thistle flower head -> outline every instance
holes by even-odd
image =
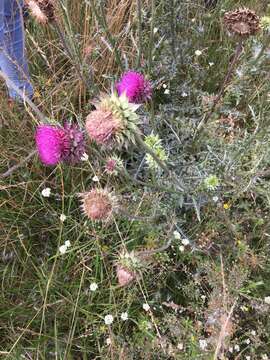
[[[63,148],[62,157],[63,161],[74,164],[79,162],[85,151],[85,141],[84,134],[80,128],[78,124],[67,122],[64,125],[64,130],[65,134],[63,144]]]
[[[225,27],[231,35],[237,36],[241,38],[246,38],[257,33],[260,29],[260,22],[259,18],[254,11],[247,8],[241,8],[236,10],[225,13],[223,21]]]
[[[125,93],[129,101],[138,104],[143,103],[150,99],[152,94],[152,90],[151,83],[141,74],[137,72],[133,71],[129,71],[124,74],[120,80],[116,85],[116,88],[119,96],[124,93]]]
[[[55,0],[27,0],[27,5],[33,17],[40,23],[45,24],[51,21],[55,20]]]
[[[129,284],[136,278],[136,274],[133,272],[127,269],[120,264],[117,264],[116,269],[116,274],[118,282],[118,283],[121,287],[125,286]]]
[[[143,267],[143,263],[141,259],[140,260],[140,256],[133,251],[131,252],[123,251],[119,256],[116,267],[116,273],[119,285],[121,286],[125,286],[132,282],[132,281],[138,277],[139,272]]]
[[[96,105],[96,110],[92,111],[87,117],[86,122],[86,131],[91,139],[102,145],[109,146],[116,144],[120,147],[124,145],[127,147],[129,142],[135,142],[134,132],[138,132],[139,116],[135,113],[139,106],[134,104],[129,103],[125,94],[123,94],[119,97],[114,93],[110,96],[103,96]]]
[[[35,137],[37,149],[41,160],[45,165],[55,165],[62,161],[70,163],[75,163],[79,161],[81,157],[85,150],[85,145],[83,132],[79,128],[77,124],[66,123],[63,128],[59,126],[46,125],[42,125],[38,126]]]
[[[123,163],[121,159],[115,155],[110,157],[109,157],[106,162],[105,167],[105,172],[110,175],[117,175],[118,171],[119,168],[123,166]]]
[[[115,197],[112,193],[105,189],[93,189],[88,192],[81,194],[82,206],[83,213],[90,219],[96,221],[110,221],[114,212],[117,210],[117,201]]]
[[[56,127],[48,125],[41,125],[37,128],[35,137],[38,153],[41,160],[45,165],[55,165],[61,161],[62,157],[63,145],[63,141],[65,134],[63,129],[59,127]]]

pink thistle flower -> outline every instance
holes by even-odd
[[[120,80],[116,85],[116,89],[119,96],[123,93],[125,93],[130,102],[138,104],[142,103],[150,99],[152,95],[152,90],[151,83],[141,74],[137,72],[133,71],[129,71],[124,74]]]
[[[111,158],[107,160],[105,169],[109,174],[113,174],[115,172],[117,164],[117,161],[115,159]]]
[[[100,144],[106,145],[110,143],[115,134],[119,131],[120,126],[120,121],[109,111],[98,110],[94,110],[87,116],[86,123],[86,130],[90,138]]]
[[[76,124],[65,123],[64,128],[58,126],[46,125],[40,125],[37,129],[35,138],[36,142],[37,149],[41,160],[45,165],[55,165],[62,161],[68,162],[73,164],[78,162],[85,150],[85,141],[83,132],[80,130],[78,125]]]
[[[134,280],[136,276],[135,273],[129,270],[122,266],[123,265],[118,264],[116,270],[116,272],[118,283],[121,287],[125,286],[129,284]]]
[[[59,127],[49,126],[51,125],[40,125],[37,129],[35,137],[38,153],[41,160],[45,165],[54,165],[58,164],[61,160],[62,156],[63,146],[64,130]]]

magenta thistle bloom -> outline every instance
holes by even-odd
[[[48,125],[40,125],[37,129],[35,138],[36,142],[37,149],[41,160],[45,165],[54,165],[58,164],[61,160],[62,156],[63,144],[64,130],[59,127],[55,127]]]
[[[116,85],[116,89],[119,96],[123,93],[125,93],[130,102],[139,104],[144,102],[150,99],[152,94],[152,90],[151,83],[141,74],[137,72],[133,71],[129,71],[124,74],[120,80]]]
[[[37,129],[35,138],[36,140],[36,144],[40,159],[46,165],[55,165],[62,161],[70,163],[75,163],[79,161],[81,157],[85,150],[85,141],[83,132],[80,130],[78,125],[76,124],[65,123],[64,128],[58,126],[44,125],[40,125]]]

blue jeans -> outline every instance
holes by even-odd
[[[16,86],[28,96],[32,97],[33,93],[33,89],[30,81],[28,65],[25,50],[24,27],[22,13],[23,0],[0,0],[0,69]],[[12,99],[19,99],[19,95],[8,85],[9,94]]]

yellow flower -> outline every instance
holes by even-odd
[[[224,203],[223,208],[226,210],[230,208],[232,206],[228,203]]]

